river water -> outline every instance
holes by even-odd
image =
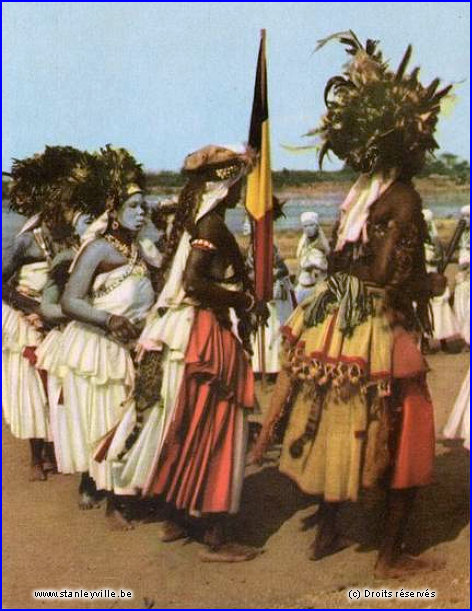
[[[317,212],[322,222],[331,222],[335,220],[342,200],[342,195],[328,193],[315,197],[294,197],[288,200],[283,209],[286,216],[278,221],[276,225],[276,231],[293,230],[298,230],[300,226],[299,221],[300,214],[307,210],[313,210]],[[432,210],[437,218],[457,218],[461,207],[469,203],[469,193],[465,191],[455,191],[453,192],[440,192],[423,196],[423,206]],[[2,201],[2,251],[10,244],[13,237],[20,228],[24,221],[22,217],[8,210],[7,202]],[[227,213],[227,223],[231,231],[237,233],[241,232],[244,219],[244,211],[241,206]],[[151,197],[154,201],[160,198]]]

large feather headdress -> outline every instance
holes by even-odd
[[[436,77],[427,87],[420,84],[418,66],[407,75],[406,71],[413,49],[409,45],[396,71],[390,70],[378,47],[378,41],[368,39],[364,47],[352,30],[335,34],[319,42],[317,50],[331,40],[337,40],[346,46],[346,51],[352,58],[345,68],[343,74],[329,79],[324,94],[327,111],[322,118],[319,126],[307,134],[318,136],[321,140],[319,158],[320,168],[325,155],[330,151],[356,171],[372,174],[377,171],[395,168],[414,174],[421,168],[426,153],[432,153],[438,146],[434,137],[441,101],[451,89],[451,85],[438,90],[440,82]]]
[[[10,175],[12,180],[10,194],[10,205],[12,209],[21,214],[28,216],[38,213],[44,212],[45,208],[52,205],[52,200],[57,201],[59,187],[65,183],[71,174],[73,168],[80,166],[84,161],[84,152],[69,146],[47,146],[43,152],[24,159],[14,159]]]

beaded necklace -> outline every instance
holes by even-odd
[[[128,263],[123,274],[117,278],[114,282],[103,288],[96,291],[92,291],[92,297],[95,298],[102,297],[110,293],[118,287],[125,280],[133,274],[144,276],[148,274],[148,270],[146,265],[139,252],[138,246],[134,243],[130,246],[122,242],[117,238],[108,234],[106,234],[102,237],[118,250],[124,257],[128,259]]]

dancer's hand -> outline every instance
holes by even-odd
[[[31,313],[25,316],[25,317],[28,322],[36,329],[38,330],[42,330],[44,326],[43,321],[40,315],[36,313]]]
[[[447,279],[444,275],[437,273],[429,273],[428,276],[430,284],[430,289],[433,296],[435,297],[443,295],[447,287]]]
[[[113,337],[118,340],[122,342],[127,342],[138,338],[139,332],[133,324],[124,316],[116,315],[112,314],[108,320],[107,327]]]

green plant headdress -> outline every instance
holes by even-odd
[[[427,153],[432,153],[438,146],[434,136],[442,98],[451,90],[451,85],[438,90],[440,81],[436,77],[427,88],[418,81],[419,68],[415,68],[410,74],[405,73],[413,48],[409,45],[396,71],[390,70],[378,47],[378,41],[368,39],[364,47],[352,30],[335,34],[319,42],[317,50],[331,40],[338,40],[346,46],[346,51],[352,58],[341,75],[329,79],[324,94],[327,111],[322,118],[319,126],[307,134],[321,137],[319,163],[321,167],[324,156],[330,151],[356,171],[368,173],[395,168],[411,176],[420,170]]]

